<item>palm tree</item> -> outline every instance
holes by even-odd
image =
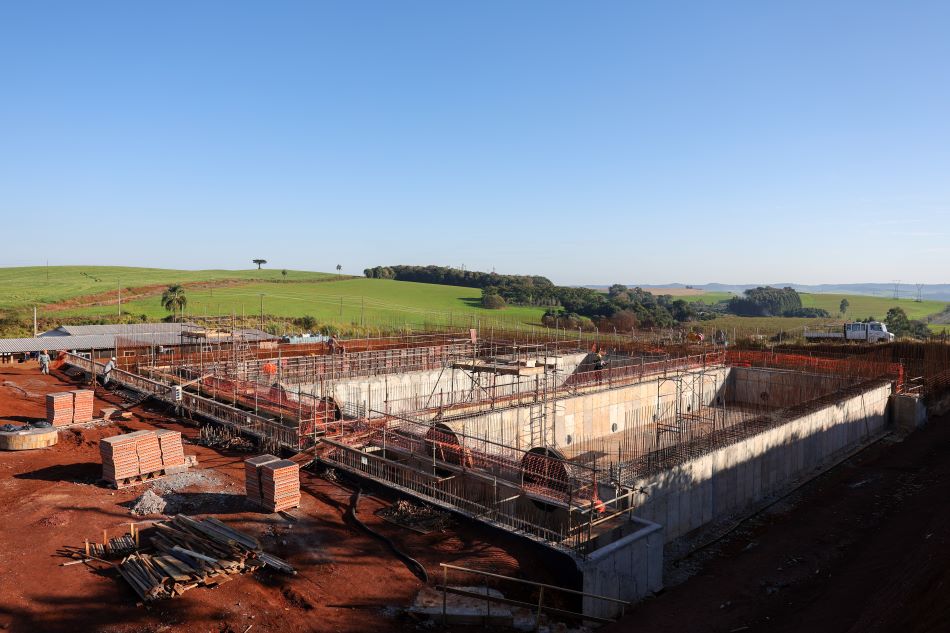
[[[175,284],[169,286],[163,293],[161,298],[162,306],[168,311],[173,313],[177,311],[182,313],[187,304],[187,298],[185,295],[185,290],[183,286],[179,284]]]
[[[339,275],[342,269],[342,266],[339,264],[336,265],[336,269],[338,273]]]

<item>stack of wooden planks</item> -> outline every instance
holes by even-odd
[[[105,544],[90,542],[86,542],[86,556],[90,555],[99,558],[116,558],[120,556],[125,556],[135,551],[137,547],[133,535],[127,534],[123,536],[110,538]]]
[[[286,562],[262,551],[261,545],[255,538],[227,526],[213,517],[200,520],[184,515],[176,515],[173,519],[155,523],[149,530],[149,536],[156,553],[148,554],[139,552],[126,557],[117,567],[118,571],[144,601],[152,601],[179,596],[187,590],[200,586],[216,586],[228,581],[236,575],[268,566],[285,573],[294,574],[295,570]]]

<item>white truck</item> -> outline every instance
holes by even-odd
[[[804,336],[807,340],[865,341],[873,343],[880,342],[889,342],[894,340],[894,334],[887,331],[886,324],[879,322],[873,321],[868,323],[860,322],[845,323],[841,326],[830,327],[824,330],[811,330],[805,329]]]

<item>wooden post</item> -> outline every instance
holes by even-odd
[[[538,608],[536,616],[536,622],[535,631],[540,630],[540,623],[542,608],[543,596],[544,590],[544,586],[539,587],[539,593]]]
[[[104,547],[107,543],[107,531],[105,528],[103,531],[103,542],[102,540]]]
[[[88,559],[90,553],[89,550],[89,543],[88,539],[85,539],[85,555]]]
[[[447,623],[447,568],[443,566],[443,593],[442,616],[442,621],[444,627]]]

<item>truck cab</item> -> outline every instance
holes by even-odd
[[[888,332],[885,324],[877,321],[866,323],[856,322],[845,324],[845,335],[847,340],[865,340],[869,342],[886,342],[893,341],[894,337],[893,333]]]

